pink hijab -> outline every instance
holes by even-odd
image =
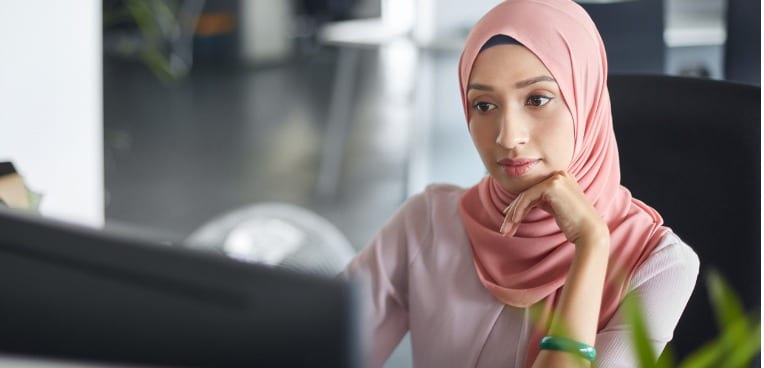
[[[611,250],[601,307],[598,330],[602,329],[612,316],[623,297],[628,281],[636,268],[644,261],[668,230],[662,226],[662,219],[656,211],[632,197],[629,191],[620,185],[620,170],[607,86],[607,62],[603,43],[593,22],[580,6],[569,0],[508,0],[496,6],[477,23],[469,35],[460,60],[459,75],[462,101],[467,121],[470,113],[466,92],[473,64],[481,48],[492,36],[500,34],[514,38],[531,51],[541,60],[556,80],[574,121],[574,155],[568,170],[575,177],[589,200],[605,220],[611,232]],[[516,196],[503,189],[492,177],[487,176],[480,183],[466,191],[461,199],[460,211],[472,249],[476,271],[483,285],[495,298],[509,305],[524,308],[533,306],[539,314],[529,346],[525,365],[530,366],[537,356],[539,340],[546,332],[551,315],[573,259],[575,247],[568,242],[551,215],[539,209],[532,209],[512,237],[504,237],[498,232],[504,218],[502,211]]]

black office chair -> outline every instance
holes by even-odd
[[[666,224],[696,251],[701,261],[701,272],[696,289],[676,330],[671,346],[679,359],[719,335],[705,285],[705,273],[712,268],[717,268],[740,296],[747,310],[758,310],[760,306],[760,132],[761,126],[760,87],[712,80],[666,76],[610,75],[609,85],[615,129],[621,161],[622,182],[635,196],[658,210],[664,218]]]

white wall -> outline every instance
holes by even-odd
[[[102,122],[101,2],[97,0],[27,0],[23,1],[1,0],[0,5],[0,32],[2,44],[0,48],[0,161],[12,160],[33,190],[43,193],[41,210],[44,215],[100,227],[104,221],[103,153]]]

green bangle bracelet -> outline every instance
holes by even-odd
[[[540,350],[556,350],[574,354],[583,358],[589,361],[594,361],[597,355],[595,347],[567,338],[551,336],[546,336],[541,339],[540,346]]]

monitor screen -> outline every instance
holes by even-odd
[[[188,249],[158,244],[132,236],[126,236],[54,221],[2,208],[0,214],[0,354],[134,365],[216,367],[225,366],[270,367],[275,366],[358,367],[360,359],[352,286],[341,281],[241,262]]]

